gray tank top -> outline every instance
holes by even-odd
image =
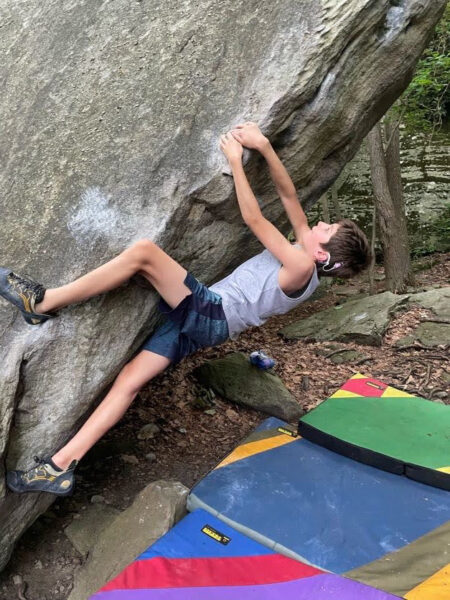
[[[222,303],[229,330],[230,337],[235,340],[239,334],[248,327],[261,325],[271,316],[285,313],[302,303],[312,294],[319,284],[317,269],[315,269],[308,283],[299,295],[289,296],[283,292],[278,281],[278,275],[282,264],[267,249],[237,267],[230,275],[208,288],[222,297]]]

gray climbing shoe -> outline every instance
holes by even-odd
[[[72,493],[74,486],[74,470],[77,464],[76,460],[72,461],[67,470],[60,471],[51,463],[51,459],[35,457],[36,466],[27,471],[16,470],[8,472],[6,480],[8,488],[16,493],[37,492],[47,492],[62,496],[66,496]]]
[[[40,314],[34,312],[34,306],[43,300],[46,290],[42,285],[31,280],[21,277],[8,269],[0,267],[0,296],[9,301],[19,309],[27,323],[34,325],[40,324],[56,315]]]

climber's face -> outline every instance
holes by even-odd
[[[337,231],[339,227],[338,223],[329,224],[321,221],[319,223],[311,228],[308,235],[303,239],[303,243],[307,251],[313,256],[315,261],[324,262],[329,258],[329,253],[323,249],[323,245],[329,242],[331,238]]]

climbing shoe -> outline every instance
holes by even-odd
[[[36,325],[44,322],[56,315],[38,314],[34,312],[34,306],[43,300],[46,289],[40,284],[21,277],[10,270],[0,267],[0,296],[1,296],[19,308],[26,322],[32,325]]]
[[[67,470],[60,470],[52,463],[51,459],[35,457],[37,465],[27,471],[14,470],[7,473],[7,484],[8,488],[17,493],[34,492],[47,492],[62,496],[68,495],[72,493],[74,485],[74,470],[77,464],[76,460],[72,461]]]

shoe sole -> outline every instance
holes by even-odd
[[[42,315],[33,313],[29,313],[22,310],[21,309],[21,313],[26,322],[31,325],[39,325],[45,322],[49,319],[52,318],[50,315]],[[36,322],[33,321],[38,321]]]
[[[8,489],[15,493],[21,494],[26,493],[48,493],[59,496],[69,496],[73,494],[74,490],[74,484],[69,490],[62,492],[57,492],[49,490],[28,489],[24,490],[16,487],[8,481],[7,484]]]
[[[7,281],[7,277],[11,271],[11,270],[0,267],[0,295],[6,300],[21,310],[23,309],[21,307],[7,289],[11,285]]]

